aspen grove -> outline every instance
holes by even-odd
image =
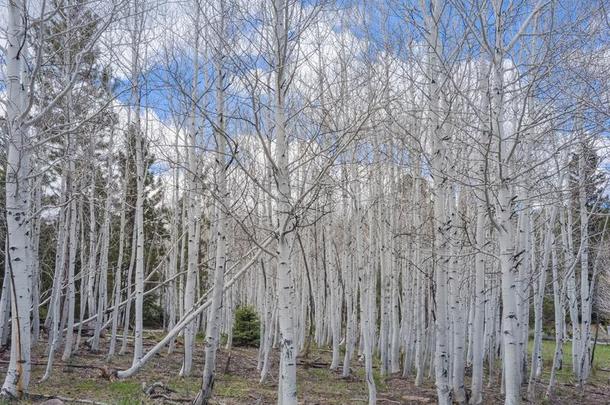
[[[253,310],[255,383],[272,386],[276,404],[309,403],[299,377],[304,366],[329,369],[330,377],[362,387],[363,398],[323,399],[321,403],[391,403],[385,385],[391,379],[414,389],[428,387],[438,404],[553,403],[568,389],[586,403],[595,376],[610,369],[598,350],[610,343],[610,4],[604,0],[0,0],[0,187],[5,188],[0,223],[2,275],[0,297],[1,395],[6,400],[33,399],[64,367],[88,367],[91,357],[113,382],[137,378],[156,357],[179,359],[181,366],[171,371],[180,379],[197,378],[197,392],[179,400],[195,403],[268,403],[252,398],[231,402],[215,389],[228,369],[241,309]],[[405,395],[393,403],[417,403]]]

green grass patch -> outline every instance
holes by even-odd
[[[142,400],[138,399],[128,398],[121,398],[115,403],[118,405],[140,405],[143,403]]]
[[[93,380],[89,379],[84,379],[82,380],[76,379],[73,384],[73,388],[79,391],[87,392],[90,391],[96,391],[100,389],[99,383]]]
[[[224,375],[216,380],[214,389],[215,393],[218,397],[239,398],[246,398],[250,390],[250,385],[248,381],[242,378],[237,377],[233,377],[226,375]]]
[[[382,375],[381,374],[378,368],[374,368],[373,371],[373,378],[375,385],[376,386],[378,390],[385,390],[387,387],[386,381],[386,377]],[[364,380],[366,385],[365,373],[364,368],[360,368],[355,371],[355,375]]]
[[[610,373],[600,370],[610,368],[610,345],[598,343],[595,348],[591,377],[589,381],[594,383],[599,382],[606,383]],[[562,368],[557,371],[557,378],[559,382],[566,383],[574,383],[574,375],[572,371],[572,342],[565,342],[563,346],[563,359]],[[555,349],[555,342],[548,340],[542,340],[543,375],[543,379],[549,380]],[[533,345],[533,340],[531,339],[528,346],[528,352],[529,356],[528,360],[531,360],[531,356]]]
[[[127,381],[113,381],[108,386],[108,390],[114,395],[118,396],[122,398],[133,398],[140,397],[142,391],[141,387],[137,382]]]
[[[168,386],[172,389],[185,394],[187,396],[194,394],[200,389],[201,385],[201,378],[189,377],[174,376],[169,379]]]

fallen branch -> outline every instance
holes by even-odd
[[[401,402],[387,398],[382,397],[378,397],[377,400],[379,402],[387,402],[397,404],[401,404]]]
[[[168,387],[164,384],[161,382],[155,382],[148,387],[144,389],[144,393],[147,395],[155,395],[157,394],[153,392],[156,388],[160,388],[168,392],[176,393],[176,391]]]
[[[193,402],[193,398],[176,397],[172,397],[164,394],[158,393],[160,394],[156,394],[150,395],[151,400],[152,399],[163,399],[170,402],[189,402],[187,403]]]
[[[91,400],[74,398],[52,395],[36,394],[30,393],[29,395],[30,399],[39,399],[44,400],[57,399],[61,401],[69,403],[72,402],[94,405],[109,405],[108,403]]]
[[[194,401],[190,398],[178,397],[173,397],[166,393],[175,393],[177,392],[161,382],[154,382],[149,386],[144,388],[143,392],[152,399],[164,399],[163,403],[168,403],[191,402]],[[156,388],[165,391],[163,392],[155,392]]]
[[[253,395],[254,394],[249,394],[248,397],[253,399],[254,400],[255,400],[254,404],[259,405],[257,404],[261,404],[262,400],[262,397]]]
[[[77,364],[64,363],[60,362],[56,362],[55,365],[65,367],[71,368],[88,369],[95,369],[101,371],[103,377],[109,379],[116,374],[117,369],[113,369],[106,366],[89,365]],[[37,362],[33,361],[29,363],[34,366],[45,366],[48,364],[43,362]],[[10,362],[6,360],[0,360],[0,364],[9,364]]]
[[[402,376],[400,373],[395,373],[397,374],[391,375],[385,378],[385,381],[400,380],[407,380],[407,378]]]
[[[320,361],[320,357],[312,360],[307,360],[303,358],[298,358],[297,360],[297,364],[302,366],[305,368],[328,368],[330,367],[329,363],[327,363]]]

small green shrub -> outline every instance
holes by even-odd
[[[156,298],[151,295],[144,298],[143,307],[143,323],[145,327],[154,328],[161,327],[163,324],[163,310],[161,306],[156,302]]]
[[[256,346],[259,344],[260,336],[260,324],[257,313],[253,307],[247,306],[237,307],[235,314],[235,321],[233,329],[233,345],[238,346]]]

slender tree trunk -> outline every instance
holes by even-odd
[[[430,102],[428,112],[432,141],[432,171],[434,178],[434,240],[433,244],[435,288],[435,354],[435,376],[438,401],[439,405],[447,405],[451,404],[450,369],[450,352],[448,330],[449,323],[448,312],[448,286],[447,273],[448,253],[447,248],[450,223],[446,207],[448,198],[447,191],[447,180],[445,171],[447,155],[441,118],[442,94],[440,86],[442,82],[440,61],[438,56],[442,54],[439,37],[440,21],[442,10],[441,0],[431,0],[429,4],[422,0],[421,5],[422,10],[426,10],[424,18],[427,34],[428,50],[427,54],[428,72],[430,82],[428,86]]]
[[[67,311],[67,316],[66,335],[62,360],[67,361],[71,356],[74,343],[74,323],[76,294],[75,287],[75,277],[76,254],[79,241],[77,237],[78,216],[77,215],[77,201],[73,197],[70,202],[70,218],[69,241],[67,281],[66,297],[64,306]],[[76,186],[73,181],[71,195],[76,195]],[[71,173],[74,173],[74,160],[69,165]],[[63,324],[60,331],[63,330]]]
[[[32,345],[34,345],[39,341],[40,325],[40,287],[41,277],[40,270],[39,247],[40,239],[41,219],[36,214],[41,209],[42,187],[40,184],[36,184],[32,192],[33,206],[31,211],[34,216],[31,220],[31,236],[30,240],[31,244],[31,264],[32,288]],[[1,321],[0,319],[0,325],[2,325]],[[1,339],[1,331],[0,336]]]
[[[534,343],[532,353],[531,369],[528,390],[528,395],[533,396],[535,387],[534,384],[540,377],[542,373],[542,327],[543,321],[542,316],[543,302],[545,293],[546,281],[546,275],[553,243],[554,237],[553,233],[556,214],[556,206],[553,206],[546,222],[546,230],[544,238],[544,246],[542,250],[542,262],[540,265],[540,273],[538,277],[538,284],[534,299],[534,314],[535,318],[534,333]]]
[[[277,187],[276,217],[279,222],[277,242],[277,287],[280,331],[281,337],[281,353],[278,392],[278,404],[285,405],[297,404],[296,367],[295,326],[294,314],[295,304],[295,289],[293,281],[291,251],[292,238],[289,233],[292,224],[291,217],[290,188],[288,167],[289,157],[288,140],[286,132],[285,97],[288,84],[286,74],[288,60],[288,23],[291,12],[286,0],[273,0],[273,29],[275,41],[273,50],[275,59],[273,85],[274,95],[273,112],[274,116],[276,147],[275,154],[275,180]]]
[[[342,370],[342,377],[345,378],[350,375],[350,364],[353,354],[355,348],[357,316],[356,311],[356,300],[358,288],[356,280],[358,276],[355,272],[359,269],[356,264],[357,253],[355,243],[353,243],[352,236],[359,232],[355,211],[351,216],[351,220],[348,220],[348,213],[349,205],[347,199],[347,193],[343,191],[342,200],[342,204],[344,213],[343,234],[344,239],[343,274],[346,308],[345,352]],[[348,173],[344,166],[342,170],[345,183],[343,188],[349,187],[348,180]]]
[[[121,291],[122,281],[122,272],[125,243],[126,213],[126,208],[127,192],[129,184],[130,163],[131,159],[125,159],[125,169],[123,177],[123,186],[120,213],[119,240],[118,255],[114,279],[114,302],[112,314],[112,318],[111,335],[107,360],[110,361],[114,355],[117,337],[117,332],[119,324],[119,316],[120,304],[122,295]],[[130,302],[127,306],[131,306]]]
[[[135,315],[133,364],[137,363],[143,354],[143,304],[144,282],[144,210],[143,206],[144,202],[145,165],[144,158],[144,142],[140,119],[140,94],[139,77],[140,73],[139,54],[141,24],[144,17],[138,0],[134,0],[134,31],[132,35],[131,86],[131,98],[136,110],[131,113],[131,126],[135,139],[136,196],[135,217],[134,225],[136,238],[133,242],[136,248],[135,253],[135,276],[134,280],[135,292]]]
[[[365,263],[365,250],[363,241],[364,225],[364,215],[361,211],[359,197],[355,200],[355,211],[358,224],[358,229],[356,235],[357,267],[358,271],[360,296],[360,332],[362,339],[362,348],[364,359],[364,377],[367,384],[368,392],[368,401],[369,405],[376,405],[377,392],[373,374],[373,355],[376,323],[372,314],[376,313],[376,305],[375,301],[376,289],[376,282],[373,268],[373,264],[376,258],[373,254],[375,247],[373,240],[373,229],[369,226],[369,250],[370,254],[369,263]],[[360,196],[360,191],[359,180],[356,178],[356,196]],[[372,224],[373,211],[369,209],[369,218]]]
[[[59,255],[62,259],[62,263],[58,266],[56,268],[57,273],[55,278],[58,282],[58,284],[52,286],[51,298],[48,309],[51,313],[50,319],[51,321],[51,329],[49,329],[49,344],[47,364],[45,371],[45,373],[41,379],[41,382],[45,381],[50,377],[53,365],[54,356],[60,339],[61,332],[59,324],[60,323],[61,291],[63,286],[64,268],[63,257],[65,256],[65,252],[63,252]],[[63,237],[64,232],[67,239],[68,234],[67,230],[64,230],[70,222],[70,216],[75,214],[69,209],[66,209],[66,214],[59,216],[61,222],[63,218],[63,225],[60,221],[60,228],[59,237]],[[61,243],[65,250],[66,243]]]
[[[554,312],[555,332],[555,347],[553,359],[553,363],[546,393],[546,398],[551,398],[554,387],[556,383],[557,371],[562,368],[563,356],[563,349],[564,337],[563,332],[565,319],[564,316],[563,290],[560,284],[556,251],[554,243],[551,253],[553,284]]]
[[[486,300],[485,271],[485,259],[483,250],[485,242],[485,211],[484,202],[480,201],[477,205],[476,220],[476,236],[475,271],[475,310],[473,328],[473,344],[474,348],[473,355],[473,373],[470,403],[474,404],[478,404],[482,403],[483,375],[484,345],[485,304]]]
[[[485,351],[485,317],[487,293],[485,283],[485,259],[484,248],[486,240],[486,210],[484,196],[479,193],[476,196],[478,201],[476,207],[475,249],[476,249],[474,258],[475,266],[475,277],[474,318],[472,335],[473,341],[472,381],[470,403],[474,405],[482,404],[483,398],[482,394],[483,388],[483,367]],[[481,96],[482,102],[482,111],[488,110],[487,83],[488,80],[483,67],[479,75]],[[481,160],[478,166],[478,174],[483,182],[485,179],[485,170],[484,151],[482,150],[480,158]],[[486,123],[482,123],[481,135],[480,133],[481,144],[483,145],[488,136]]]
[[[198,230],[200,203],[197,192],[195,173],[199,170],[195,151],[197,140],[197,127],[195,106],[193,102],[190,113],[190,127],[188,131],[188,152],[187,150],[189,172],[187,178],[188,188],[187,192],[189,208],[187,212],[188,244],[187,271],[184,293],[184,312],[189,311],[194,304],[196,290],[199,246]],[[180,375],[189,376],[191,372],[194,343],[197,326],[194,322],[186,327],[184,334],[184,359]],[[197,88],[199,72],[199,36],[198,32],[200,13],[199,7],[197,4],[195,22],[196,29],[195,42],[195,52],[193,72],[193,82],[191,92],[191,99],[196,101],[198,92]]]
[[[230,205],[227,184],[227,163],[226,156],[227,152],[226,129],[224,110],[224,94],[225,88],[222,49],[218,49],[215,59],[216,71],[216,108],[217,118],[215,135],[216,147],[216,192],[217,196],[216,207],[216,254],[211,307],[208,313],[204,351],[205,355],[205,363],[201,390],[194,402],[198,404],[207,404],[212,394],[216,362],[216,354],[219,343],[219,333],[224,285],[224,276],[227,259],[227,244],[228,216],[225,209]],[[224,31],[224,0],[220,0],[219,30],[221,36]]]
[[[11,289],[11,278],[7,277],[3,277],[2,291],[2,295],[0,299],[0,347],[5,348],[9,340],[10,324],[9,325],[10,319],[11,297],[12,294]],[[10,274],[8,269],[8,265],[9,264],[5,263],[5,274]],[[7,246],[5,243],[5,252]]]
[[[575,377],[580,380],[581,369],[580,352],[581,331],[579,320],[579,308],[576,287],[576,282],[575,271],[571,270],[566,276],[568,304],[572,329],[572,366]],[[573,244],[572,240],[573,228],[572,212],[570,207],[566,209],[567,215],[565,224],[562,228],[562,241],[565,260],[571,263],[577,260],[574,256]]]
[[[466,331],[465,306],[463,302],[464,297],[462,292],[465,278],[460,274],[464,274],[464,269],[458,270],[460,263],[458,258],[459,248],[459,240],[458,230],[461,229],[460,216],[461,204],[460,191],[452,188],[450,193],[451,215],[451,221],[453,230],[452,253],[450,260],[450,278],[449,283],[451,300],[450,307],[452,310],[452,314],[451,318],[453,330],[452,338],[452,383],[454,402],[460,404],[465,403],[466,399],[464,378],[465,370],[465,353]]]
[[[133,296],[132,285],[133,273],[136,257],[136,237],[137,229],[134,221],[132,228],[131,246],[130,261],[127,274],[127,303],[125,308],[123,332],[123,336],[121,348],[118,354],[125,354],[127,349],[127,340],[131,319],[131,308],[133,304]]]
[[[589,217],[587,205],[587,180],[585,154],[585,145],[583,140],[578,158],[578,196],[580,219],[580,269],[581,321],[581,335],[579,351],[580,371],[578,378],[579,385],[583,386],[588,378],[590,373],[591,359],[590,333],[591,327],[592,298],[589,283],[589,236],[588,232],[589,222]]]
[[[91,347],[93,351],[99,351],[100,336],[105,319],[105,314],[108,303],[107,285],[108,273],[109,246],[111,236],[110,232],[111,208],[112,195],[114,190],[112,183],[114,179],[113,173],[112,150],[113,148],[114,130],[112,130],[109,143],[109,152],[106,159],[107,173],[106,191],[107,193],[104,206],[104,219],[102,224],[101,235],[100,264],[99,273],[100,271],[99,283],[97,309],[97,315]]]

